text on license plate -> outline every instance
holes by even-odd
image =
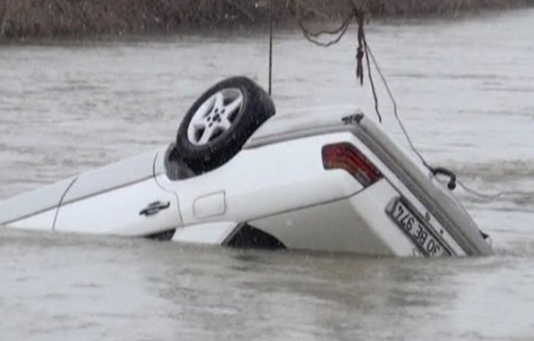
[[[428,229],[400,200],[397,200],[391,213],[392,217],[396,222],[412,239],[424,252],[433,257],[438,257],[447,253],[446,251],[439,241],[430,233]]]

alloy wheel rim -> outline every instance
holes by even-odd
[[[227,88],[216,93],[206,100],[197,110],[194,114],[189,124],[187,132],[187,136],[190,143],[196,146],[201,146],[206,145],[228,132],[235,123],[237,118],[242,110],[243,104],[243,94],[239,89],[233,88]]]

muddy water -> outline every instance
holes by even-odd
[[[464,183],[483,192],[520,191],[489,202],[472,197],[460,189],[456,191],[481,227],[491,235],[497,255],[489,258],[438,261],[359,258],[343,255],[247,252],[112,238],[31,233],[0,229],[0,337],[6,340],[221,340],[429,340],[531,340],[534,333],[534,194],[534,10],[522,10],[454,20],[402,20],[372,23],[367,32],[369,43],[397,99],[401,116],[416,145],[431,164],[453,168]],[[171,142],[183,114],[200,93],[219,79],[236,74],[247,75],[262,84],[267,84],[267,36],[236,32],[226,35],[202,34],[122,42],[108,41],[0,47],[0,199]],[[374,115],[370,89],[357,87],[354,75],[354,31],[339,45],[329,49],[316,48],[303,40],[296,30],[286,29],[276,32],[273,92],[279,115],[307,107],[361,107],[370,115]],[[394,119],[383,86],[378,86],[384,125],[401,144],[406,144]]]

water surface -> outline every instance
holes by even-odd
[[[534,194],[534,44],[534,10],[519,10],[456,20],[398,20],[372,23],[367,32],[368,41],[395,95],[401,115],[412,138],[429,163],[454,169],[464,183],[483,192],[512,191],[531,192],[504,196],[490,203],[456,190],[482,229],[491,234],[497,255],[489,258],[440,260],[380,259],[343,255],[241,251],[127,239],[0,230],[0,336],[7,340],[253,340],[530,340],[534,334]],[[267,35],[236,32],[227,36],[205,34],[119,42],[109,41],[0,47],[0,199],[157,147],[173,140],[181,118],[198,95],[218,80],[233,75],[245,75],[267,85]],[[355,34],[354,30],[337,46],[323,50],[307,43],[296,30],[284,29],[276,33],[273,93],[279,116],[304,107],[362,108],[372,117],[374,105],[367,81],[364,89],[357,86],[354,74]],[[400,144],[407,145],[393,117],[383,86],[378,87],[385,127]]]

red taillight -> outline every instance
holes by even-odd
[[[355,147],[349,143],[338,143],[323,146],[322,151],[323,164],[325,169],[343,169],[349,173],[365,187],[369,186],[381,179],[382,175],[378,169]]]

